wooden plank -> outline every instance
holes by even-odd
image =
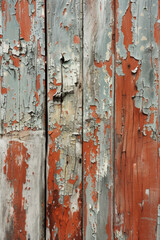
[[[44,22],[44,2],[39,0],[35,1],[19,0],[2,0],[0,3],[0,65],[1,83],[0,87],[1,91],[0,104],[0,132],[1,136],[0,143],[0,194],[1,198],[0,203],[0,231],[1,239],[44,239],[44,179],[45,148],[44,125],[44,96],[45,74],[44,69],[45,65]]]
[[[116,0],[116,82],[115,123],[116,129],[115,133],[116,143],[115,149],[116,153],[115,176],[115,210],[114,229],[115,239],[160,239],[159,230],[159,207],[160,201],[159,168],[159,112],[158,106],[159,78],[158,68],[159,62],[158,50],[159,40],[159,1],[141,0],[134,1],[126,0]]]
[[[114,6],[112,0],[100,0],[96,1],[84,0],[83,20],[84,24],[84,52],[83,75],[84,73],[83,86],[83,138],[84,182],[84,192],[85,196],[84,207],[84,239],[112,239],[112,205],[113,195],[112,150],[112,132],[113,112],[114,72]]]
[[[47,235],[46,239],[57,239],[61,240],[72,239],[82,239],[82,153],[82,70],[81,72],[82,64],[81,38],[82,32],[81,7],[81,0],[74,1],[58,0],[53,1],[49,0],[47,7],[47,24],[48,46],[48,131],[49,135],[48,144],[49,152],[47,168]]]

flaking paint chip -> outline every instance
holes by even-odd
[[[133,70],[131,72],[134,74],[136,74],[138,70],[138,66]]]

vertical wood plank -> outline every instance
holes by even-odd
[[[2,0],[0,3],[0,75],[1,81],[0,88],[1,92],[0,101],[0,132],[1,136],[0,141],[0,194],[1,198],[0,203],[0,237],[2,240],[11,239],[44,239],[44,174],[45,152],[44,121],[44,95],[45,75],[44,68],[45,64],[44,23],[44,2],[39,0],[33,0],[29,1],[25,0]]]
[[[88,240],[97,239],[111,239],[112,235],[112,202],[113,198],[112,153],[112,124],[113,120],[112,115],[113,111],[112,109],[113,105],[114,53],[114,6],[112,0],[100,0],[96,1],[84,0],[83,18],[84,26],[84,41],[83,86],[83,100],[84,104],[83,109],[83,141],[84,177],[85,210],[84,211],[84,239]]]
[[[159,239],[159,207],[160,201],[159,178],[159,134],[158,121],[159,115],[158,105],[159,83],[158,65],[159,65],[158,55],[159,33],[159,1],[141,0],[134,1],[126,0],[116,0],[116,11],[117,15],[116,20],[116,90],[116,109],[115,113],[116,127],[115,136],[116,140],[115,189],[115,210],[114,229],[115,239]]]
[[[74,239],[82,239],[82,76],[81,65],[82,60],[81,55],[82,54],[81,47],[82,28],[81,9],[81,0],[74,1],[58,0],[53,1],[49,0],[47,7],[47,20],[48,50],[48,135],[48,143],[49,153],[47,167],[47,239],[57,239],[61,240]]]

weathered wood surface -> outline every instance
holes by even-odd
[[[45,153],[44,120],[44,110],[45,106],[44,101],[45,70],[44,33],[44,2],[39,0],[38,1],[16,0],[2,0],[0,3],[0,59],[1,83],[0,87],[1,91],[0,104],[0,132],[1,136],[0,141],[0,231],[0,239],[5,240],[16,239],[44,239],[44,175]]]
[[[48,136],[49,134],[48,145],[49,149],[47,167],[47,214],[46,216],[47,220],[46,224],[47,230],[47,234],[46,239],[57,239],[61,240],[74,239],[82,239],[82,69],[82,56],[81,39],[82,37],[81,0],[74,1],[58,0],[53,1],[49,0],[47,7],[48,63]]]
[[[113,222],[112,220],[113,180],[112,173],[113,169],[112,164],[112,140],[113,107],[114,71],[114,6],[112,0],[92,0],[94,1],[85,0],[83,10],[84,38],[83,40],[84,44],[83,75],[83,150],[84,172],[84,200],[83,204],[85,209],[83,217],[84,219],[84,239],[88,240],[101,239],[111,239],[113,232],[111,231]]]
[[[115,93],[116,97],[115,106],[115,139],[116,143],[115,150],[116,154],[115,159],[115,212],[114,227],[115,239],[135,239],[151,240],[160,239],[159,228],[159,203],[160,205],[159,158],[159,63],[159,17],[160,1],[140,0],[135,1],[123,0],[116,0],[116,7],[116,82]]]
[[[73,239],[96,240],[160,240],[160,205],[159,162],[160,158],[159,133],[159,72],[160,0],[153,0],[50,0],[46,1],[34,0],[1,0],[0,5],[0,68],[1,72],[0,125],[0,240],[34,239],[61,240]],[[45,145],[48,146],[48,155],[46,159]],[[45,70],[45,52],[47,56]]]

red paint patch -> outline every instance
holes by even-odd
[[[9,22],[11,22],[11,14],[9,9]],[[9,6],[11,9],[11,4]]]
[[[12,127],[13,125],[18,123],[15,119],[12,123]]]
[[[53,100],[53,96],[55,95],[57,90],[55,89],[50,89],[48,93],[49,100]]]
[[[41,59],[42,56],[41,53],[41,49],[40,42],[38,39],[38,55]]]
[[[75,35],[73,41],[75,44],[79,44],[80,43],[80,39],[79,36]]]
[[[5,12],[5,31],[7,27],[7,16],[8,18],[7,13],[7,0],[2,0],[2,9],[3,15]]]
[[[3,77],[1,75],[1,94],[4,95],[2,94],[7,94],[7,88],[2,87]]]
[[[160,37],[159,33],[160,31],[160,24],[158,20],[160,19],[160,4],[158,1],[158,17],[155,23],[154,28],[154,38],[157,44],[158,45],[159,45],[159,41]]]
[[[106,66],[106,69],[110,77],[112,77],[112,71],[110,67],[112,66],[112,55],[109,60],[110,61],[103,61],[105,62],[99,61],[98,63],[95,59],[94,64],[94,65],[99,68],[103,68],[101,67]]]
[[[141,70],[138,60],[137,60],[130,56],[130,52],[128,50],[129,45],[132,44],[132,28],[131,1],[122,21],[122,31],[124,35],[124,42],[127,53],[127,59],[122,59],[116,54],[116,62],[121,62],[124,76],[118,76],[116,73],[116,98],[115,107],[116,105],[115,116],[116,121],[115,124],[116,132],[115,136],[116,144],[115,146],[116,152],[115,156],[116,160],[115,170],[116,168],[115,181],[115,208],[114,231],[121,231],[125,238],[130,239],[149,239],[156,240],[157,214],[157,208],[160,201],[159,196],[159,172],[154,169],[159,169],[158,164],[159,160],[158,153],[158,145],[157,140],[153,140],[151,137],[153,130],[146,131],[146,137],[143,133],[144,126],[147,122],[147,116],[139,109],[135,107],[135,101],[133,97],[136,95],[137,91],[136,82],[140,76]],[[138,65],[138,70],[136,74],[132,74],[131,70],[136,68]],[[151,114],[148,124],[153,123],[153,115]],[[146,194],[146,188],[149,193],[149,198]]]
[[[98,118],[98,116],[96,112],[96,108],[98,107],[94,106],[90,106],[90,108],[93,112],[92,113],[92,117],[94,118]]]
[[[68,182],[69,183],[74,185],[78,178],[78,176],[76,176],[75,179],[69,179]]]
[[[16,17],[18,24],[20,20],[20,16],[19,18],[20,14],[19,16],[20,13],[19,8],[20,10],[19,1],[20,0],[17,0],[16,4],[15,5]]]
[[[68,26],[64,26],[64,27],[68,33],[69,27]]]
[[[106,61],[105,63],[106,67],[106,69],[110,77],[112,77],[112,68],[111,70],[112,62],[112,54],[109,60],[110,61]]]
[[[35,96],[37,101],[36,106],[37,107],[38,106],[40,101],[39,98],[38,94],[39,93],[35,92]]]
[[[95,60],[94,63],[96,67],[101,68],[102,68],[103,64],[103,62],[102,61],[98,62]]]
[[[55,79],[54,77],[53,84],[56,86],[61,86],[61,83],[57,83],[56,77]]]
[[[13,63],[15,67],[19,67],[19,63],[20,61],[19,57],[11,55],[10,57],[13,62]]]
[[[108,219],[108,223],[106,225],[106,231],[108,238],[108,240],[111,240],[112,238],[112,231],[111,233],[112,229],[112,225],[111,221],[112,217],[112,210],[111,212],[112,208],[111,210],[112,200],[111,194],[111,190],[110,188],[109,195],[109,208]]]
[[[97,205],[97,199],[95,190],[96,188],[96,179],[97,163],[96,158],[97,160],[98,146],[95,146],[94,141],[90,139],[89,142],[83,142],[83,150],[84,154],[83,158],[85,162],[85,190],[87,190],[87,186],[88,184],[87,179],[88,175],[91,179],[92,183],[92,193],[91,191],[92,198],[94,202],[95,206],[96,209]],[[85,203],[85,228],[84,230],[86,234],[87,222],[87,211],[88,211],[87,207],[87,203]],[[93,157],[94,156],[95,161],[93,164]],[[86,196],[86,193],[85,194]]]
[[[25,240],[27,236],[26,233],[25,227],[26,221],[26,212],[24,208],[24,203],[25,199],[24,199],[22,194],[23,192],[23,186],[26,182],[26,171],[28,167],[28,166],[27,162],[30,156],[26,147],[21,143],[17,141],[10,141],[9,143],[9,147],[7,151],[7,155],[5,161],[4,172],[7,176],[8,181],[10,182],[10,186],[13,186],[14,191],[13,200],[14,217],[13,218],[13,233],[12,238],[14,239],[18,239]]]
[[[132,20],[131,7],[131,3],[130,1],[129,6],[122,20],[122,26],[121,28],[123,33],[127,31],[127,36],[124,37],[124,44],[126,48],[126,50],[128,50],[128,46],[131,44],[132,44]]]
[[[60,150],[56,148],[56,139],[60,136],[61,132],[61,126],[57,123],[55,124],[55,128],[54,130],[49,132],[51,142],[49,146],[49,152],[48,163],[49,167],[48,178],[48,192],[47,215],[47,227],[49,228],[50,234],[50,239],[57,239],[62,240],[77,239],[77,240],[82,238],[81,227],[81,211],[75,211],[72,216],[72,213],[70,207],[70,196],[63,195],[63,200],[61,203],[60,199],[59,186],[56,181],[56,177],[55,176],[62,170],[57,168],[57,163],[59,162],[60,154]],[[81,193],[80,196],[78,200],[78,206],[80,210],[82,206],[81,197]],[[80,193],[82,189],[82,184],[79,187]]]
[[[37,77],[36,86],[36,87],[37,92],[40,88],[40,73]]]
[[[19,0],[17,0],[17,2],[15,6],[16,10],[16,17],[17,21],[20,25],[21,35],[22,39],[23,37],[25,41],[29,41],[30,40],[31,30],[31,20],[29,14],[29,4],[28,0],[21,0],[19,4]]]
[[[67,9],[65,8],[63,12],[63,14],[64,16]]]

